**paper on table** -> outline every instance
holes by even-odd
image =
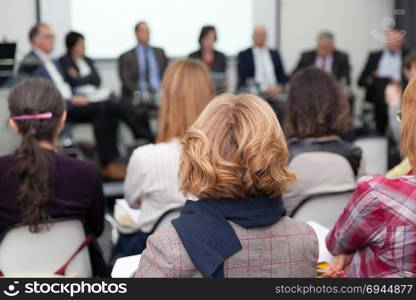
[[[112,92],[112,90],[110,89],[101,88],[103,89],[99,89],[94,93],[92,94],[87,96],[90,103],[91,102],[101,102],[109,100]]]
[[[313,228],[317,236],[319,249],[319,255],[318,262],[328,262],[328,263],[332,261],[333,256],[328,250],[326,246],[325,239],[330,230],[316,222],[312,221],[308,221],[307,223]]]
[[[82,86],[75,89],[75,90],[77,94],[83,95],[87,97],[89,102],[93,103],[97,102],[101,102],[109,100],[112,92],[112,90],[107,88],[98,88],[92,85],[84,85]]]
[[[111,274],[112,278],[129,278],[138,267],[141,257],[141,255],[133,255],[135,256],[130,256],[124,257],[117,259]]]

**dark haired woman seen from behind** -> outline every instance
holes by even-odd
[[[94,235],[98,237],[103,232],[104,214],[104,198],[98,170],[92,163],[78,160],[56,153],[56,143],[60,132],[64,126],[66,114],[64,101],[59,92],[49,80],[38,78],[24,80],[11,91],[8,99],[10,114],[10,125],[22,138],[20,146],[13,155],[0,157],[0,189],[2,196],[0,200],[0,233],[12,225],[28,225],[32,232],[39,232],[46,229],[40,223],[56,218],[69,217],[82,217]],[[94,275],[101,276],[108,276],[107,269],[99,249],[91,246],[90,251]]]
[[[289,168],[297,174],[297,183],[289,189],[283,197],[289,216],[301,205],[302,201],[310,196],[324,193],[343,192],[355,189],[357,178],[364,174],[364,162],[361,149],[342,140],[339,136],[348,129],[350,121],[350,109],[348,101],[343,95],[339,84],[332,75],[328,74],[324,71],[314,67],[308,67],[296,73],[291,80],[286,109],[285,126],[285,132],[288,140],[289,156]]]

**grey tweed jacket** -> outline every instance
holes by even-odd
[[[316,273],[316,265],[319,253],[317,237],[314,231],[310,226],[303,222],[284,217],[277,223],[271,226],[252,229],[246,229],[234,223],[230,222],[242,245],[242,249],[224,262],[224,271],[225,277],[241,277],[286,278],[314,277]],[[191,260],[172,225],[169,225],[149,237],[146,248],[142,254],[138,268],[133,275],[134,277],[167,278],[192,278],[202,277],[201,273],[196,269]]]

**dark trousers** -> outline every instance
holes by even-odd
[[[130,256],[134,255],[141,254],[146,247],[146,242],[150,234],[139,231],[135,233],[130,234],[126,234],[120,233],[118,241],[116,245],[114,246],[112,256],[112,262],[114,263],[116,259],[121,257]]]
[[[149,115],[151,108],[146,106],[134,105],[133,100],[129,99],[123,99],[120,106],[121,110],[120,114],[121,114],[123,121],[131,128],[136,139],[141,138],[146,139],[153,143],[154,140],[154,136],[151,130],[149,120]]]
[[[119,118],[117,104],[113,101],[105,101],[107,102],[92,103],[85,106],[75,106],[70,103],[67,104],[68,119],[69,123],[91,123],[93,126],[99,159],[102,164],[105,165],[113,161],[118,157],[117,142],[117,133]]]
[[[390,80],[386,78],[376,78],[373,83],[371,87],[371,99],[369,99],[374,105],[375,120],[377,132],[381,135],[385,135],[388,121],[387,108],[385,101],[385,91],[386,87]]]

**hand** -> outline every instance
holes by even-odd
[[[369,85],[373,84],[374,80],[374,79],[378,77],[378,71],[374,71],[371,75],[366,78],[366,83]]]
[[[276,98],[283,93],[283,86],[281,85],[277,85],[273,86],[269,86],[266,90],[266,92],[272,96],[274,98]]]
[[[72,105],[77,106],[85,106],[89,104],[89,102],[87,98],[85,96],[75,95],[72,99],[71,101]]]
[[[342,254],[338,255],[333,259],[324,275],[324,277],[329,277],[333,278],[338,277],[347,277],[348,269],[353,257],[353,254]]]
[[[69,75],[73,78],[76,79],[79,77],[79,73],[78,72],[74,67],[70,67],[68,70]]]
[[[400,106],[401,103],[402,89],[399,83],[391,83],[389,84],[388,84],[385,90],[385,98],[386,104],[390,107],[395,107]]]

